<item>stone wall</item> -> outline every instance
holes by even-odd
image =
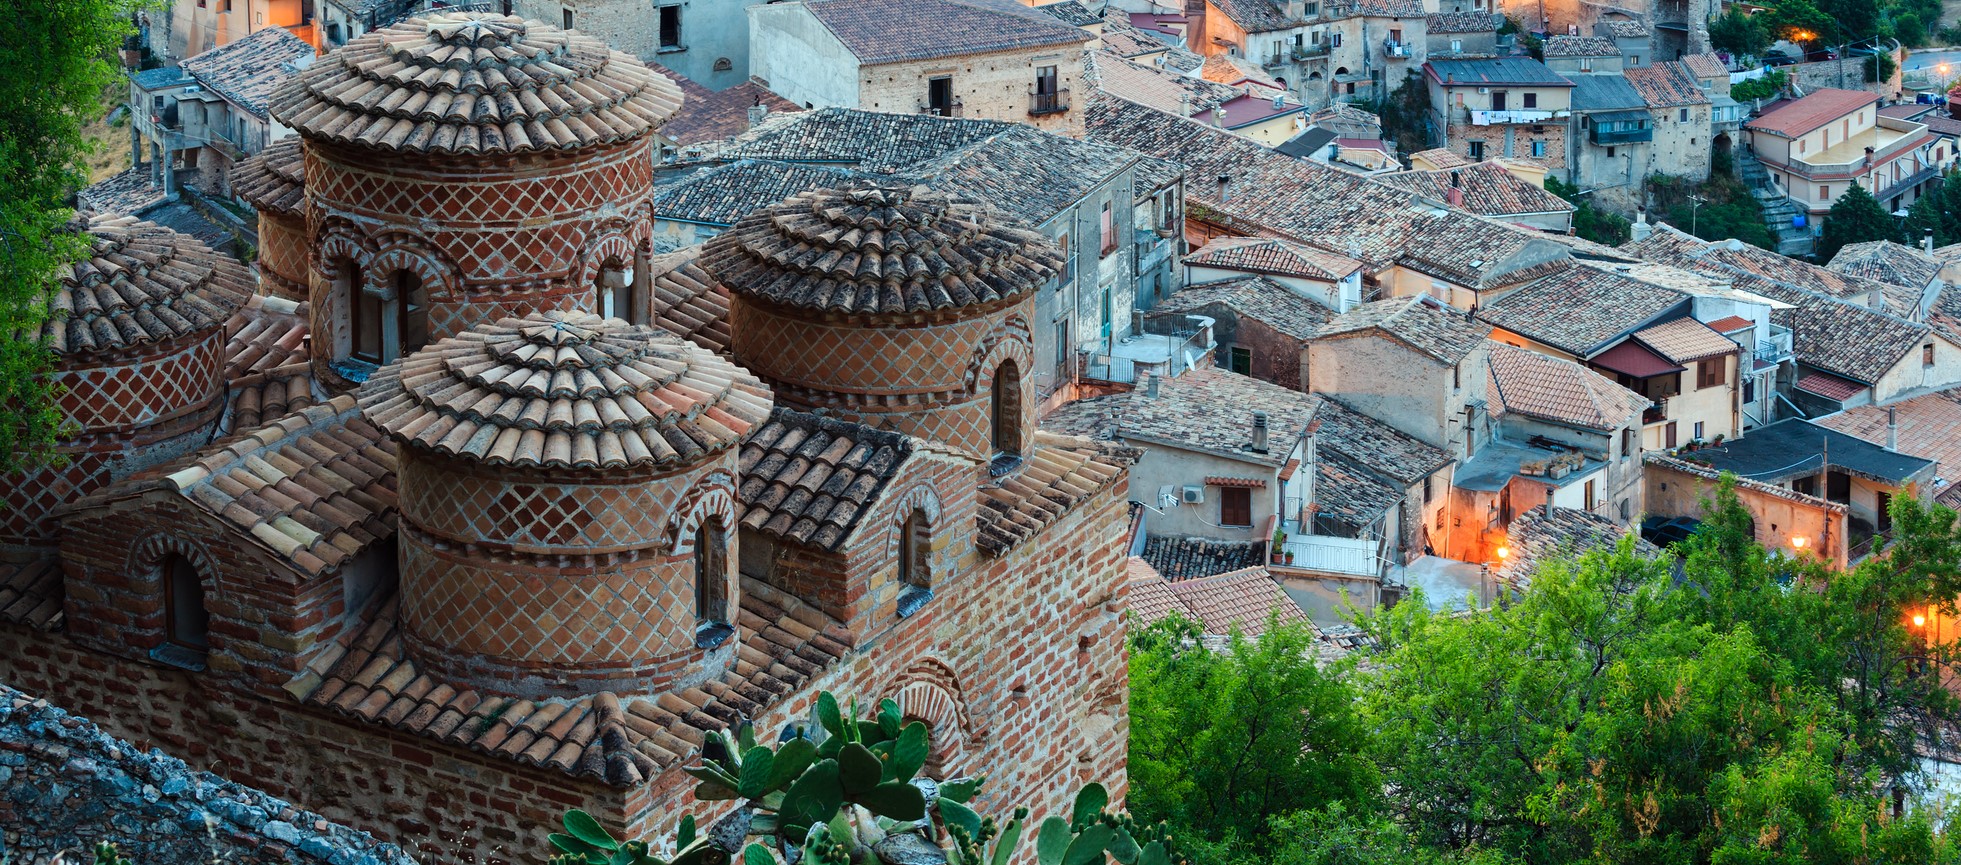
[[[226,862],[235,865],[266,863],[333,863],[339,865],[407,865],[413,861],[398,848],[294,807],[269,795],[190,767],[157,751],[144,752],[103,732],[96,724],[0,684],[0,791],[0,861],[46,862],[65,851],[86,851],[100,841],[111,841],[134,863]]]
[[[960,104],[960,117],[1027,124],[1055,133],[1081,138],[1083,131],[1083,112],[1088,90],[1081,81],[1082,53],[1079,46],[1062,45],[966,56],[862,66],[858,71],[858,107],[875,111],[916,114],[926,105],[929,78],[951,76],[953,93]],[[1060,99],[1070,107],[1064,111],[1039,115],[1029,114],[1037,67],[1056,66]]]

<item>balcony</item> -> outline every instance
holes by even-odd
[[[1610,145],[1653,141],[1653,128],[1645,125],[1635,128],[1614,128],[1610,125],[1596,122],[1589,129],[1589,141],[1596,145]]]
[[[1029,94],[1030,101],[1029,114],[1033,116],[1041,116],[1065,112],[1069,109],[1069,88],[1062,88],[1059,92],[1045,93],[1034,92]]]
[[[1940,175],[1940,169],[1935,167],[1927,167],[1910,174],[1884,187],[1875,197],[1879,202],[1886,203],[1911,190],[1916,186]]]
[[[962,117],[963,106],[961,101],[955,100],[950,106],[946,105],[937,106],[924,103],[919,103],[915,113],[946,117]]]
[[[1393,59],[1406,59],[1411,56],[1410,47],[1406,44],[1397,42],[1393,40],[1384,40],[1384,56]]]
[[[1567,111],[1532,110],[1473,110],[1469,111],[1471,125],[1478,126],[1509,124],[1538,124],[1557,119],[1563,119],[1568,115]]]
[[[1663,422],[1668,419],[1666,411],[1667,398],[1663,398],[1643,411],[1642,420],[1643,425]]]
[[[1769,340],[1758,341],[1754,353],[1754,358],[1759,362],[1776,365],[1792,360],[1794,356],[1792,345],[1792,334],[1788,328],[1771,324]]]
[[[1318,58],[1325,58],[1329,53],[1331,44],[1324,42],[1316,44],[1292,45],[1289,55],[1294,61],[1303,61]]]

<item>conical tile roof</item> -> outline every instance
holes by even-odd
[[[1030,293],[1055,275],[1063,259],[1046,237],[1011,225],[1010,218],[984,205],[919,187],[870,184],[806,192],[745,217],[705,245],[701,265],[732,292],[802,309],[859,314],[923,312],[977,305]]]
[[[307,137],[394,151],[448,154],[487,154],[576,149],[633,140],[654,130],[677,112],[683,98],[678,87],[637,60],[589,36],[514,17],[451,13],[411,19],[356,39],[289,79],[271,97],[273,117]]]
[[[89,217],[86,230],[92,248],[89,257],[73,265],[63,276],[53,299],[53,313],[40,329],[55,352],[65,356],[118,351],[223,327],[228,317],[252,295],[253,278],[242,263],[214,251],[191,236],[127,215]]]
[[[650,328],[579,312],[553,312],[503,320],[441,341],[375,373],[360,391],[364,410],[375,425],[410,446],[498,466],[604,469],[689,463],[735,445],[771,414],[771,394],[758,380],[726,359]]]
[[[289,137],[273,143],[260,152],[238,164],[232,171],[230,179],[234,193],[258,211],[296,217],[304,214],[304,156],[300,138]]]

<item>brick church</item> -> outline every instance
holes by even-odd
[[[986,207],[926,188],[869,185],[805,193],[750,215],[703,247],[657,258],[649,249],[655,130],[681,106],[669,80],[587,36],[513,18],[438,14],[360,37],[296,75],[272,98],[273,117],[298,135],[240,167],[233,185],[261,211],[257,273],[168,228],[108,214],[87,221],[94,254],[62,279],[48,331],[72,429],[60,465],[0,480],[0,679],[94,718],[107,729],[421,852],[459,861],[538,860],[560,812],[575,805],[634,835],[665,835],[682,813],[716,817],[680,769],[698,758],[704,732],[750,718],[766,736],[806,722],[817,690],[894,700],[932,728],[938,776],[987,773],[994,807],[1017,802],[1055,813],[1085,780],[1124,787],[1127,689],[1121,615],[1131,450],[1035,431],[1031,373],[1033,297],[1061,263],[1047,241]]]

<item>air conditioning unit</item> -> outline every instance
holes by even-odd
[[[1477,91],[1480,94],[1488,94],[1491,90],[1487,87],[1479,87]]]
[[[1197,485],[1184,485],[1182,488],[1182,499],[1184,503],[1191,504],[1202,504],[1205,500],[1203,486]]]

